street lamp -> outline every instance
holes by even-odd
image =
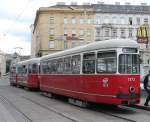
[[[21,51],[21,49],[24,49],[21,47],[15,47],[15,49],[14,47],[15,51],[13,55],[14,63],[18,63],[16,62],[20,61]]]

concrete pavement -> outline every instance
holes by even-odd
[[[136,105],[132,105],[132,107],[143,109],[149,111],[150,111],[150,103],[149,101],[149,106],[144,106],[145,101],[147,96],[147,92],[146,94],[145,90],[142,90],[141,92],[141,96],[140,103]]]
[[[0,103],[0,122],[16,122],[15,118],[12,116],[6,108],[7,107],[3,106],[4,105]]]

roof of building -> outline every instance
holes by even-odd
[[[96,12],[109,13],[116,13],[131,14],[142,14],[140,13],[146,14],[150,14],[150,6],[146,5],[119,5],[103,4],[92,4],[90,5],[56,5],[48,7],[50,8],[60,8],[65,9],[63,8],[78,9],[91,9]]]
[[[102,4],[98,4],[82,5],[60,5],[56,4],[56,5],[48,7],[42,7],[38,9],[40,10],[37,10],[36,17],[34,23],[34,25],[33,34],[37,23],[37,21],[39,16],[39,12],[42,11],[52,10],[55,11],[55,9],[60,10],[60,9],[65,10],[82,10],[80,11],[85,10],[90,12],[101,13],[112,13],[117,14],[115,13],[124,14],[150,14],[150,6],[146,5],[118,5]]]
[[[111,13],[115,13],[130,14],[142,14],[140,13],[146,14],[150,14],[150,6],[144,5],[146,6],[142,5],[114,5],[100,4],[94,4],[92,5],[94,10],[97,12]]]

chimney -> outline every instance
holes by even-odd
[[[103,5],[104,3],[105,2],[98,1],[97,4],[99,4]]]
[[[125,2],[125,5],[131,5],[131,3],[129,2]]]
[[[72,7],[73,6],[77,6],[78,5],[77,2],[71,2]]]
[[[86,2],[84,2],[83,5],[92,5],[90,3]]]
[[[61,5],[59,6],[64,5],[65,5],[65,2],[57,2],[56,5]]]
[[[115,2],[115,5],[120,5],[120,2]]]
[[[147,3],[141,3],[142,6],[147,6]]]

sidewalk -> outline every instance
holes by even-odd
[[[143,109],[150,111],[150,103],[149,101],[149,106],[144,106],[145,101],[147,96],[147,93],[143,90],[142,89],[141,94],[140,104],[134,105],[132,105],[133,107]]]

